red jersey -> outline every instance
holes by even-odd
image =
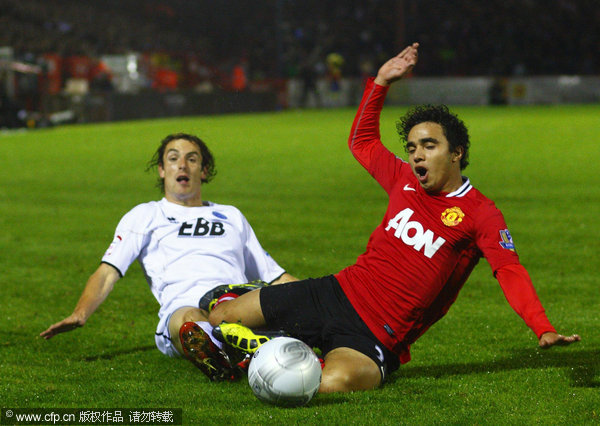
[[[467,178],[463,178],[463,186],[451,193],[429,194],[422,188],[408,163],[397,157],[381,143],[379,131],[379,117],[388,88],[374,84],[372,78],[367,84],[363,98],[354,121],[349,141],[350,149],[355,157],[386,191],[389,197],[388,207],[381,223],[370,236],[365,253],[359,256],[356,263],[335,275],[342,288],[359,315],[379,340],[388,348],[398,354],[402,363],[410,360],[409,347],[416,339],[445,314],[480,258],[485,256],[495,275],[500,269],[515,270],[511,265],[518,265],[515,274],[504,274],[511,277],[518,276],[517,285],[501,285],[511,305],[538,334],[554,330],[545,315],[525,270],[519,264],[519,259],[502,214],[491,201],[473,187]]]

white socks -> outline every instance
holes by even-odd
[[[196,324],[201,327],[215,345],[221,349],[222,349],[222,347],[223,343],[219,341],[212,336],[212,332],[213,328],[210,324],[209,322],[203,321],[196,321]]]

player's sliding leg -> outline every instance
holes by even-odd
[[[232,347],[249,354],[253,353],[263,344],[272,338],[286,335],[286,333],[279,331],[253,331],[249,327],[258,330],[266,326],[260,305],[260,290],[248,292],[232,300],[217,305],[211,312],[209,316],[210,323],[214,326],[213,331],[213,336],[227,346]]]
[[[369,357],[353,349],[344,347],[340,347],[333,350],[326,355],[323,368],[321,385],[319,389],[319,393],[343,392],[374,389],[381,385],[382,379],[382,374],[377,364]]]
[[[171,316],[168,323],[169,335],[172,336],[171,341],[173,345],[179,353],[183,355],[184,353],[179,337],[179,332],[182,325],[187,322],[191,322],[208,321],[207,313],[198,308],[190,306],[177,309]]]
[[[259,329],[266,326],[260,303],[260,290],[247,293],[233,300],[218,305],[209,315],[209,320],[215,327],[217,333],[226,334],[231,333],[231,338],[223,337],[224,342],[237,344],[241,349],[247,349],[253,346],[254,351],[262,344],[261,337],[270,337],[263,334],[254,332],[248,328]],[[366,355],[353,349],[342,347],[330,351],[325,358],[323,373],[323,379],[320,392],[339,392],[372,389],[382,385],[382,374],[376,362]],[[235,324],[231,325],[225,324],[218,328],[216,327],[223,321]]]
[[[272,338],[286,336],[287,334],[282,331],[254,331],[238,323],[222,323],[218,326],[214,327],[212,333],[215,338],[226,345],[237,349],[248,354],[253,354],[261,346]]]
[[[228,357],[211,339],[208,333],[196,322],[187,322],[182,325],[179,336],[183,350],[184,356],[203,372],[212,381],[234,381],[241,375],[240,371],[233,368]]]
[[[371,358],[351,348],[340,347],[335,349],[328,353],[324,360],[322,380],[319,392],[327,393],[334,392],[344,392],[373,389],[381,385],[382,379],[382,374],[377,364]],[[275,336],[270,336],[266,334],[255,332],[248,328],[236,323],[224,323],[213,328],[213,335],[226,344],[248,353],[253,353],[261,346]]]
[[[226,300],[231,300],[250,291],[258,289],[268,285],[266,282],[260,280],[256,280],[248,283],[238,284],[227,284],[218,286],[209,291],[200,299],[199,308],[210,312],[219,302]]]
[[[262,311],[260,303],[260,295],[261,289],[248,292],[234,299],[217,305],[209,314],[209,321],[212,326],[217,326],[224,322],[229,323],[240,323],[247,327],[255,329],[265,328],[266,324]]]
[[[265,322],[260,305],[260,289],[257,291],[251,291],[229,301],[216,305],[210,313],[209,318],[210,324],[216,327],[213,330],[213,336],[224,343],[224,349],[231,348],[249,354],[253,353],[257,348],[274,335],[256,334],[249,329],[241,326],[243,324],[252,327],[260,328],[265,326]],[[279,336],[284,335],[284,333],[278,333]],[[243,368],[244,364],[239,366]]]
[[[234,380],[241,375],[240,369],[233,365],[227,353],[220,348],[221,344],[211,338],[212,327],[207,321],[206,312],[194,307],[183,307],[173,313],[169,321],[169,331],[173,345],[179,353],[189,360],[213,381],[226,380]],[[236,359],[236,363],[241,360]]]

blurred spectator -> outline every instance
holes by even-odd
[[[330,89],[332,92],[336,92],[340,90],[340,82],[342,78],[342,68],[345,61],[343,57],[339,53],[333,52],[328,54],[326,58],[327,68],[327,75],[330,85]]]
[[[507,84],[506,79],[498,77],[494,79],[493,83],[490,88],[489,99],[491,105],[504,105],[508,103]]]
[[[40,77],[41,82],[40,83],[42,93],[53,95],[60,93],[62,86],[62,69],[63,59],[59,54],[51,52],[42,53],[41,60],[43,67],[43,72]]]
[[[110,69],[106,63],[100,59],[96,59],[93,64],[91,69],[89,78],[90,80],[90,90],[98,92],[109,92],[113,91],[112,73]]]
[[[178,87],[179,77],[177,72],[165,67],[160,67],[155,70],[154,78],[152,82],[152,88],[161,92],[168,91],[175,91]]]
[[[22,120],[19,117],[19,112],[21,109],[5,92],[5,91],[0,88],[0,128],[12,128],[21,127],[23,124]]]
[[[321,98],[317,86],[317,81],[319,76],[316,64],[311,61],[307,61],[302,64],[300,68],[300,73],[299,75],[302,82],[302,91],[300,103],[303,107],[308,107],[310,102],[309,97],[314,97],[315,106],[320,107],[322,104]]]
[[[232,72],[231,81],[231,85],[233,90],[239,92],[246,90],[248,86],[247,69],[247,62],[244,58],[234,65]]]

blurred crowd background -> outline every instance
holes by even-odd
[[[381,63],[411,41],[419,41],[422,46],[417,74],[421,76],[467,76],[600,75],[600,4],[597,0],[514,0],[492,1],[470,0],[210,0],[0,0],[0,49],[5,48],[1,71],[5,75],[9,59],[16,76],[15,95],[35,109],[41,95],[62,92],[71,79],[86,80],[92,90],[114,90],[114,71],[104,58],[136,54],[135,72],[141,77],[137,88],[152,90],[250,90],[280,84],[283,79],[297,78],[309,85],[317,78],[339,79],[343,76],[362,77],[372,75]]]

